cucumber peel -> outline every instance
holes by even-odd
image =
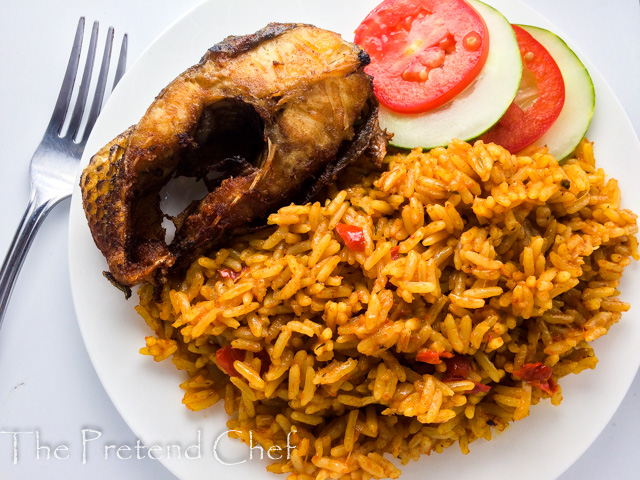
[[[593,116],[595,105],[595,92],[592,80],[586,68],[577,56],[563,40],[552,32],[538,27],[519,25],[543,45],[555,60],[562,74],[565,86],[565,101],[560,115],[552,125],[534,144],[541,145],[546,145],[552,155],[559,161],[570,155],[575,149],[587,131]]]

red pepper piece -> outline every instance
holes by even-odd
[[[244,350],[236,349],[229,346],[224,346],[216,351],[216,358],[218,365],[222,371],[233,377],[236,376],[240,376],[233,364],[235,360],[244,361],[246,354]]]
[[[240,272],[237,272],[229,268],[225,268],[218,269],[218,272],[222,278],[230,278],[234,281],[241,276],[244,271],[247,270],[247,267],[243,268]]]
[[[467,379],[471,371],[471,366],[470,359],[465,356],[461,355],[456,355],[446,360],[447,367],[446,372],[446,376],[448,380],[459,379]]]
[[[528,382],[533,386],[538,388],[550,395],[554,394],[558,390],[558,386],[553,380],[552,378],[547,381],[532,381]]]
[[[345,243],[347,247],[356,252],[361,252],[365,250],[365,246],[366,244],[363,230],[361,227],[339,223],[336,226],[336,230]]]
[[[513,374],[518,377],[526,381],[544,381],[550,379],[552,374],[552,370],[551,367],[545,365],[540,362],[530,363],[524,365],[519,369],[514,371]]]
[[[463,355],[455,355],[446,360],[447,368],[442,380],[446,382],[458,380],[467,380],[472,369],[471,360],[467,357]],[[491,388],[491,386],[480,382],[474,382],[475,386],[472,390],[464,392],[466,394],[487,393]]]
[[[421,349],[416,356],[416,360],[426,363],[436,365],[441,363],[443,358],[452,358],[453,354],[449,352],[438,352],[428,349]]]
[[[553,394],[557,391],[558,387],[554,380],[552,378],[552,368],[539,362],[522,365],[524,366],[519,369],[514,371],[513,375],[540,389],[549,394]]]
[[[486,393],[491,390],[491,386],[489,385],[478,382],[474,382],[475,386],[472,390],[464,392],[465,394],[469,394]]]

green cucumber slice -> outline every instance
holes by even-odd
[[[439,108],[421,114],[399,114],[381,106],[379,115],[380,125],[394,135],[390,143],[394,146],[402,148],[421,147],[425,149],[448,145],[452,139],[470,140],[482,134],[499,120],[512,102],[518,90],[522,73],[522,64],[518,45],[512,28],[508,20],[497,10],[477,0],[468,1],[484,19],[489,33],[489,53],[484,67],[472,84],[456,97]]]
[[[586,68],[577,56],[562,39],[550,31],[537,27],[519,25],[524,29],[546,48],[555,60],[562,74],[565,85],[565,100],[563,108],[559,116],[546,133],[534,143],[538,145],[546,145],[553,156],[558,160],[562,160],[572,153],[587,131],[593,116],[595,105],[595,92],[592,80]]]

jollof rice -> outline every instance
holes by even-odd
[[[341,190],[334,189],[325,203],[286,206],[269,217],[271,229],[234,240],[227,247],[196,260],[181,281],[165,285],[158,300],[151,286],[142,286],[137,310],[156,334],[141,351],[159,361],[171,357],[175,365],[188,373],[183,403],[192,410],[204,409],[223,399],[232,435],[259,442],[264,448],[285,447],[288,433],[295,448],[290,457],[268,467],[269,472],[290,473],[288,479],[346,479],[397,478],[400,474],[385,452],[405,463],[457,443],[466,454],[469,443],[528,415],[530,406],[547,397],[554,404],[561,403],[560,377],[596,366],[597,360],[589,342],[605,334],[630,306],[617,298],[622,269],[638,256],[636,214],[621,208],[617,182],[595,166],[592,144],[583,140],[572,159],[560,164],[542,148],[517,157],[493,144],[453,142],[449,147],[387,156],[384,172],[372,172]],[[340,225],[360,227],[364,248],[349,248],[336,229]]]

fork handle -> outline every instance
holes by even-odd
[[[38,230],[44,219],[51,209],[60,199],[42,199],[34,189],[32,191],[29,201],[21,221],[17,229],[0,270],[0,327],[1,329],[3,320],[16,279],[22,266],[27,253]]]

